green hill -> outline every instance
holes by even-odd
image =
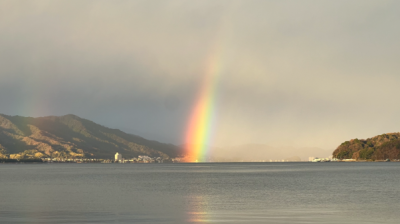
[[[364,140],[355,139],[342,143],[333,153],[333,158],[345,159],[368,160],[373,160],[396,159],[400,159],[400,133],[389,133],[380,135]]]
[[[122,154],[124,158],[131,158],[140,155],[146,155],[154,157],[162,157],[165,159],[178,156],[179,152],[179,147],[145,139],[139,136],[125,133],[117,129],[111,129],[74,115],[67,115],[58,117],[54,116],[36,118],[4,115],[0,114],[0,158],[16,158],[16,159],[40,157],[65,158],[113,158],[115,153],[118,152]]]

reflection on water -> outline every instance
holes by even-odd
[[[398,200],[400,180],[397,176],[400,171],[400,163],[327,163],[323,164],[307,163],[232,163],[228,164],[38,164],[34,165],[20,164],[0,164],[0,223],[134,223],[166,223],[170,224],[191,223],[263,223],[276,224],[291,223],[295,224],[308,223],[397,223],[400,218],[400,204]]]
[[[187,222],[192,223],[210,223],[209,216],[209,212],[207,207],[208,203],[205,197],[203,196],[196,195],[192,195],[187,198],[189,202],[187,203],[189,204],[187,213],[188,217]]]

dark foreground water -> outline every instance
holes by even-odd
[[[400,223],[400,163],[230,163],[228,164],[30,164],[0,164],[0,223],[160,223],[272,223]]]

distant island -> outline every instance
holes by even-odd
[[[111,129],[71,114],[63,116],[52,116],[35,118],[18,116],[11,116],[0,114],[0,160],[7,161],[31,161],[36,158],[50,158],[73,159],[81,158],[112,159],[117,151],[130,158],[142,155],[152,157],[159,157],[166,161],[180,156],[180,147],[170,144],[166,144],[155,141],[148,140],[139,136],[128,134],[117,129]]]
[[[388,159],[391,160],[395,160],[400,159],[400,133],[389,133],[376,136],[371,138],[365,139],[351,139],[353,140],[343,142],[333,153],[333,158],[342,159],[347,159],[362,160],[371,161],[384,160]]]

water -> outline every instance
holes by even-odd
[[[0,164],[0,223],[168,223],[291,223],[397,223],[400,218],[400,163],[230,163],[226,164]]]

